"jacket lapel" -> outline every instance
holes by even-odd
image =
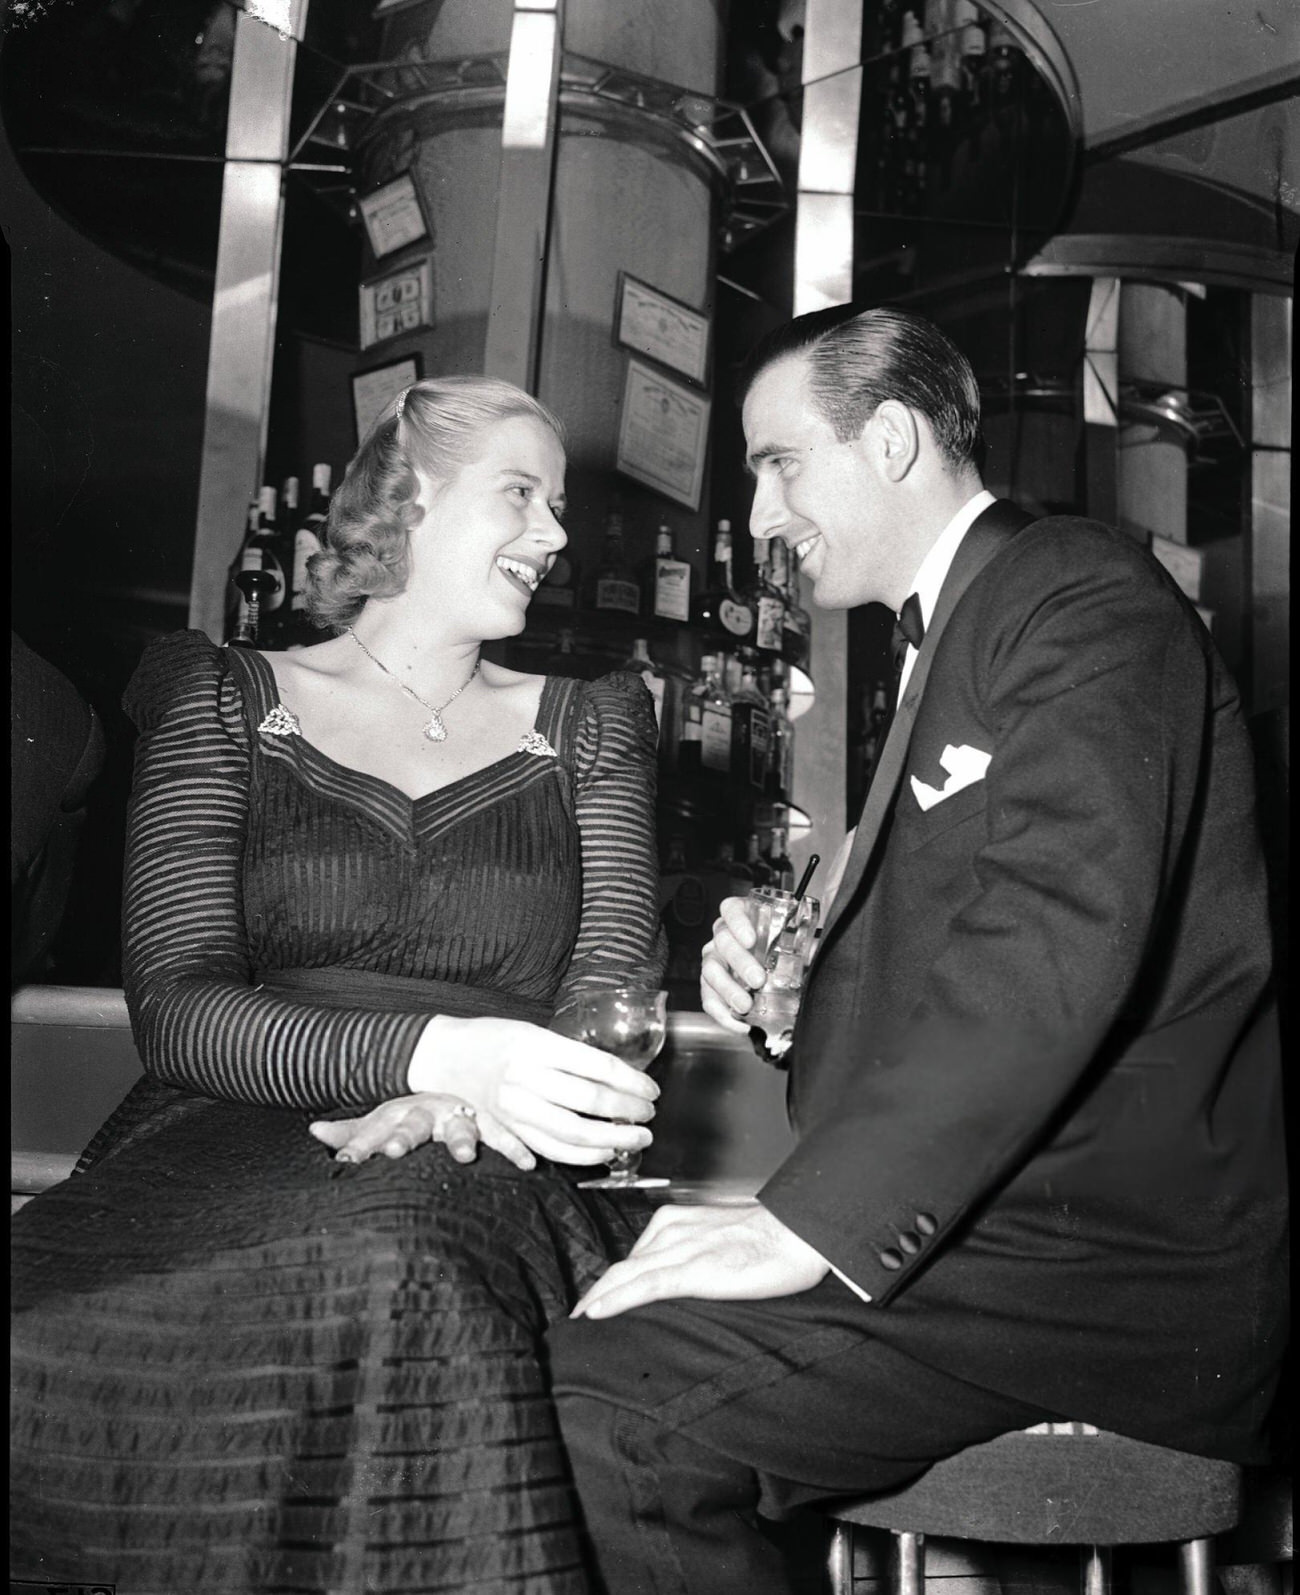
[[[884,820],[893,804],[905,762],[915,717],[937,647],[949,619],[971,582],[1006,542],[1035,518],[1008,500],[999,500],[976,519],[957,549],[903,695],[893,719],[858,824],[855,839],[823,933],[823,945],[856,892],[872,856]]]

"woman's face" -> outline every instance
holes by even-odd
[[[565,454],[552,429],[531,416],[514,416],[493,423],[483,431],[479,454],[444,481],[417,470],[424,516],[411,535],[412,578],[463,636],[479,641],[522,632],[531,596],[567,540],[559,520],[564,508]]]

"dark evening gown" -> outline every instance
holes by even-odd
[[[127,998],[147,1074],[90,1145],[71,1179],[30,1203],[14,1218],[12,1541],[15,1576],[116,1583],[120,1594],[462,1591],[570,1595],[586,1590],[572,1494],[540,1356],[545,1329],[633,1238],[644,1217],[623,1197],[576,1190],[579,1171],[545,1163],[525,1174],[489,1150],[460,1166],[437,1144],[396,1160],[341,1166],[306,1130],[312,1117],[353,1114],[402,1092],[411,1051],[431,1011],[548,1021],[577,991],[629,980],[657,984],[662,968],[653,837],[654,719],[649,694],[634,676],[545,681],[536,728],[514,754],[414,802],[383,782],[335,763],[301,737],[265,661],[185,632],[150,646],[126,700],[140,731],[125,896]]]

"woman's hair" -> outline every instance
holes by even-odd
[[[316,627],[342,627],[354,619],[368,598],[393,596],[403,590],[409,577],[409,534],[421,517],[415,466],[438,480],[449,479],[478,454],[484,428],[500,420],[522,415],[543,422],[563,444],[563,428],[557,417],[531,395],[503,380],[475,375],[452,375],[416,382],[399,397],[392,412],[375,424],[348,466],[330,502],[321,551],[308,560],[307,611]]]
[[[882,307],[855,314],[850,307],[839,306],[802,316],[776,330],[760,343],[747,362],[745,391],[765,368],[786,357],[801,356],[808,362],[810,398],[842,443],[857,436],[882,402],[894,398],[926,418],[942,456],[950,467],[982,466],[984,449],[979,388],[968,360],[939,328],[918,315],[898,308]]]

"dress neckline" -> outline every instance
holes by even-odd
[[[382,791],[414,811],[487,782],[487,778],[523,759],[530,765],[548,763],[519,748],[414,797],[386,779],[335,759],[304,735],[299,727],[291,737],[281,739],[297,745],[308,760],[333,777],[329,784],[354,781]],[[270,664],[257,650],[238,648],[227,651],[243,661],[249,673],[254,699],[253,732],[267,714],[278,708],[294,714],[280,699],[277,680]],[[557,684],[562,678],[546,675],[543,679],[537,712],[530,732],[546,736],[546,728],[552,717],[552,701]]]

